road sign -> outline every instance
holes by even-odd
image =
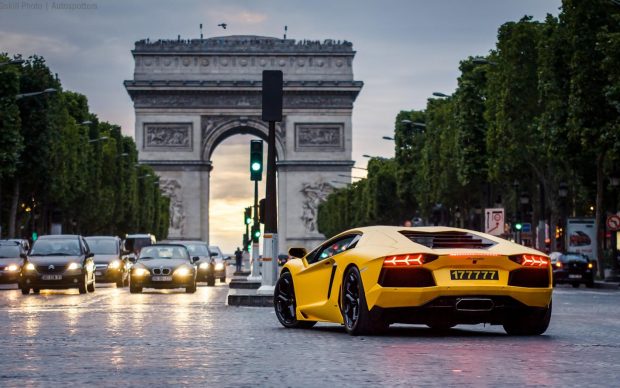
[[[497,236],[504,234],[505,216],[504,212],[504,208],[489,208],[485,210],[485,233]]]
[[[530,233],[532,229],[532,227],[531,223],[523,223],[521,232],[524,233]]]
[[[606,223],[607,227],[610,231],[615,231],[620,230],[620,216],[613,214],[615,215],[612,215],[608,216]]]

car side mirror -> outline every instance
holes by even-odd
[[[210,252],[210,257],[214,257],[218,255],[218,253],[216,252]]]
[[[200,259],[198,256],[194,256],[196,257],[192,257],[191,262],[194,263],[198,262]]]
[[[307,252],[308,251],[304,248],[298,247],[293,247],[295,248],[290,248],[288,252],[290,257],[291,256],[297,258],[302,258],[306,256]]]

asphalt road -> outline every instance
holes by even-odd
[[[113,286],[98,288],[94,294],[80,295],[75,291],[44,291],[39,295],[22,296],[17,289],[0,291],[0,387],[91,385],[101,386],[153,386],[176,385],[225,386],[417,386],[516,386],[532,385],[553,386],[618,386],[620,371],[620,292],[559,287],[554,294],[554,310],[550,328],[544,336],[526,338],[508,337],[500,327],[460,326],[440,336],[421,326],[393,326],[387,335],[378,337],[349,337],[339,325],[320,324],[310,330],[290,330],[280,327],[271,308],[230,307],[225,304],[227,285],[218,283],[217,287],[200,287],[194,295],[180,291],[156,291],[135,295]]]

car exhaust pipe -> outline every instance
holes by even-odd
[[[485,312],[492,311],[495,305],[493,300],[486,298],[461,298],[456,301],[455,307],[457,311],[470,312]]]

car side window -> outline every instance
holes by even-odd
[[[331,241],[321,247],[310,255],[309,256],[312,261],[308,260],[310,264],[324,260],[332,257],[338,254],[354,247],[360,239],[361,235],[357,234],[350,235],[344,236],[336,240]]]

